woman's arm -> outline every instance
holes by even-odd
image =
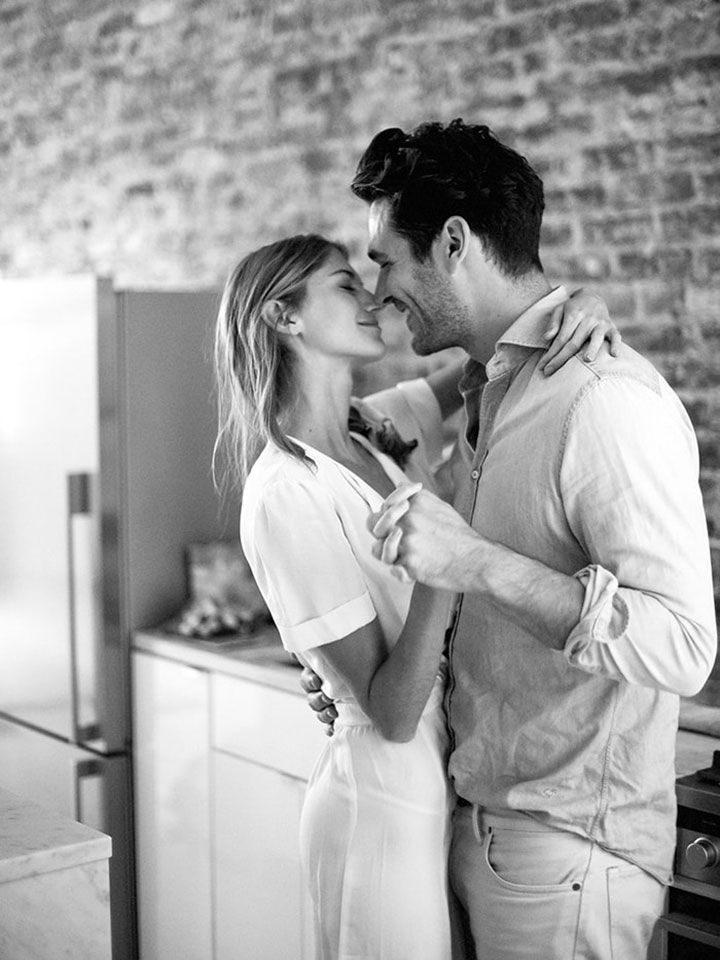
[[[429,374],[425,379],[432,390],[438,403],[443,421],[447,419],[462,406],[462,397],[458,389],[458,385],[461,378],[466,358],[461,359],[452,361]]]
[[[545,354],[539,364],[539,369],[549,376],[558,370],[571,358],[582,351],[586,360],[591,361],[595,359],[605,339],[609,341],[611,355],[617,356],[622,338],[619,331],[610,318],[606,303],[602,298],[579,287],[570,297],[568,301],[555,309],[551,316],[546,338],[551,341]]]
[[[322,646],[322,655],[347,683],[364,711],[385,738],[392,741],[405,742],[412,739],[435,680],[454,594],[415,584],[408,616],[396,645],[388,652],[386,641],[377,618],[340,640]]]
[[[610,318],[605,300],[580,288],[572,294],[568,301],[555,309],[551,315],[546,337],[550,342],[547,350],[538,367],[549,376],[562,367],[570,358],[583,351],[587,360],[594,360],[604,340],[609,340],[611,354],[616,357],[622,339],[621,334]],[[439,405],[442,419],[446,420],[460,408],[462,400],[458,387],[465,361],[461,359],[452,361],[427,376],[426,381],[432,390]]]

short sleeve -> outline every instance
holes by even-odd
[[[287,649],[297,653],[340,639],[372,621],[376,614],[364,577],[328,492],[309,475],[307,482],[294,479],[278,480],[265,487],[255,506],[252,522],[244,525],[244,545],[256,579]]]

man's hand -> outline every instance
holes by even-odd
[[[307,696],[307,701],[310,708],[316,712],[318,718],[325,726],[325,732],[328,736],[332,736],[334,732],[334,722],[337,717],[337,711],[332,700],[321,691],[322,678],[309,667],[304,667],[301,674],[300,683]]]
[[[427,491],[420,489],[418,484],[403,484],[385,500],[380,510],[369,518],[370,529],[378,541],[373,547],[374,556],[413,579],[430,586],[455,592],[462,592],[476,585],[475,577],[485,541],[474,531],[451,506]]]

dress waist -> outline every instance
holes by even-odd
[[[334,725],[341,727],[360,726],[373,726],[373,722],[364,712],[356,700],[337,700],[335,704],[338,715]],[[442,708],[445,684],[445,678],[443,674],[437,676],[426,705],[422,712],[423,717]]]

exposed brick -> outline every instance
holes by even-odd
[[[720,248],[708,248],[698,250],[696,255],[695,268],[693,275],[695,279],[705,282],[713,280],[720,285]]]
[[[703,173],[699,175],[700,186],[705,196],[709,199],[717,199],[720,195],[720,169],[707,173]],[[720,156],[717,161],[720,162]]]
[[[541,233],[541,247],[552,246],[562,246],[567,244],[572,238],[572,227],[570,223],[566,222],[548,222],[547,220],[543,222]]]
[[[213,5],[203,0],[66,0],[39,4],[8,0],[0,5],[0,174],[3,183],[1,271],[10,275],[83,270],[99,265],[121,285],[215,284],[224,277],[236,253],[297,229],[321,229],[343,240],[364,270],[366,209],[347,190],[357,158],[373,132],[388,124],[407,127],[427,118],[487,121],[502,138],[523,152],[545,180],[547,207],[542,256],[548,273],[559,282],[592,288],[605,298],[628,343],[646,352],[691,401],[707,462],[718,463],[710,447],[717,430],[720,340],[720,136],[717,125],[720,7],[716,0],[606,0],[332,0],[249,0]],[[371,388],[429,367],[410,353],[404,325],[396,324],[388,364],[365,372]],[[709,521],[720,538],[720,470],[702,464]]]
[[[696,350],[691,352],[675,353],[665,358],[665,374],[671,385],[680,388],[699,390],[717,390],[720,386],[720,371],[718,367],[716,355],[707,356],[707,352],[703,354]]]
[[[646,70],[636,70],[617,73],[607,78],[610,83],[624,90],[633,96],[637,96],[666,90],[670,85],[672,78],[672,72],[669,67],[662,65]]]
[[[678,74],[684,78],[687,78],[688,73],[694,72],[698,73],[711,80],[716,79],[720,68],[720,55],[707,55],[697,57],[687,58],[680,63],[678,69]]]
[[[589,34],[573,37],[567,46],[567,56],[570,61],[583,65],[616,61],[621,63],[626,57],[627,37],[625,30],[614,33],[607,33],[599,34],[595,32]]]
[[[691,271],[692,257],[692,250],[685,248],[670,248],[663,246],[658,252],[658,263],[661,274],[667,277],[678,278],[684,278],[688,277]]]
[[[720,471],[705,469],[701,472],[700,483],[708,521],[708,529],[711,537],[720,540]],[[717,566],[717,572],[720,573],[720,541],[715,545],[713,561]]]
[[[685,340],[681,330],[678,326],[671,324],[656,324],[640,327],[630,327],[627,331],[623,331],[623,335],[632,346],[649,355],[670,354],[676,354],[682,350],[685,344]]]
[[[543,263],[547,271],[566,284],[581,283],[585,281],[597,282],[609,277],[611,270],[609,259],[606,255],[587,252],[581,256],[563,255],[555,251],[547,255],[543,248]]]
[[[102,23],[98,30],[98,37],[103,38],[110,37],[120,32],[130,28],[134,25],[134,17],[131,13],[117,12]]]
[[[652,217],[647,213],[628,213],[621,216],[609,216],[594,218],[589,218],[583,222],[583,235],[586,242],[592,244],[606,243],[619,244],[639,243],[644,244],[653,238],[654,232],[654,225]]]
[[[527,24],[512,23],[512,24],[499,26],[490,31],[486,38],[487,51],[490,55],[507,50],[515,50],[521,48],[532,39],[533,28]]]
[[[717,163],[720,152],[720,132],[701,132],[682,137],[671,136],[666,145],[666,152],[669,162],[678,164],[697,163]]]
[[[551,7],[555,4],[556,0],[505,0],[505,7],[512,13],[518,13],[532,10],[534,11],[543,8]]]
[[[716,470],[720,468],[720,446],[716,433],[701,428],[696,430],[700,455],[701,464],[704,469]]]
[[[17,4],[17,5],[6,7],[0,7],[0,23],[7,25],[21,18],[26,13],[26,5],[22,4]]]
[[[661,216],[663,235],[668,242],[682,242],[694,237],[716,237],[720,229],[720,205],[715,206],[707,205],[698,205],[682,210],[664,212]]]
[[[155,185],[148,181],[144,181],[129,185],[124,192],[128,198],[142,196],[153,196],[155,192]]]
[[[544,51],[536,50],[531,50],[524,53],[522,57],[522,66],[525,73],[530,74],[541,72],[546,69],[547,63],[547,55]]]
[[[591,29],[610,25],[621,21],[623,17],[623,9],[619,4],[611,2],[588,2],[571,5],[563,5],[548,15],[548,26],[551,31],[567,29],[577,30],[582,29]]]
[[[581,154],[585,158],[588,169],[595,171],[605,169],[616,171],[623,171],[637,168],[639,164],[638,144],[632,143],[614,144],[608,146],[584,149]]]
[[[657,253],[647,254],[640,251],[620,252],[617,259],[619,269],[622,275],[631,279],[651,277],[657,276],[659,272],[659,257]]]

